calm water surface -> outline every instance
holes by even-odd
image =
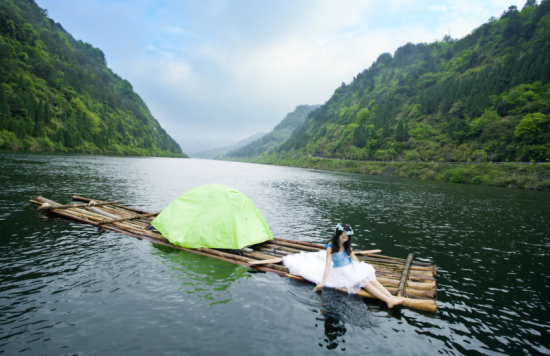
[[[550,275],[548,259],[550,250],[550,193],[326,172],[230,162],[156,158],[126,158],[80,155],[46,155],[4,152],[0,156],[0,353],[39,355],[73,354],[86,355],[211,355],[217,353],[242,355],[310,355],[340,353],[352,355],[433,355],[444,354],[533,355],[550,353]],[[148,242],[41,213],[27,200],[41,195],[61,203],[69,203],[73,194],[121,203],[155,212],[189,189],[209,183],[225,184],[243,192],[259,207],[275,236],[317,243],[326,242],[336,222],[352,223],[357,234],[354,238],[355,249],[381,248],[385,254],[403,258],[413,251],[416,260],[438,264],[438,311],[434,315],[404,308],[390,311],[385,305],[325,289],[319,294],[312,292],[313,285],[261,273],[251,273],[245,268],[202,256],[153,245]]]

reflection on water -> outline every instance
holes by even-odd
[[[308,309],[313,313],[321,314],[315,318],[315,326],[318,327],[319,321],[323,322],[325,338],[320,339],[319,346],[324,347],[329,350],[336,349],[339,345],[345,351],[345,343],[346,325],[355,327],[364,331],[368,330],[372,332],[379,324],[375,322],[377,317],[373,311],[380,311],[382,303],[375,302],[368,308],[363,300],[356,295],[350,295],[327,288],[318,293],[313,291],[313,285],[309,283],[298,281],[293,281],[289,283],[292,288],[287,291],[294,299],[312,308]]]
[[[246,278],[250,277],[246,268],[220,260],[214,259],[209,257],[180,250],[176,250],[166,246],[158,245],[152,245],[155,251],[154,255],[159,256],[163,264],[167,266],[171,281],[177,286],[174,290],[180,291],[186,294],[194,294],[206,300],[212,301],[210,305],[223,304],[231,301],[231,296],[229,288],[232,284],[242,278]]]
[[[236,354],[248,354],[252,349],[261,354],[311,354],[341,352],[383,354],[550,354],[550,274],[547,267],[550,250],[550,197],[548,193],[327,172],[229,162],[159,158],[128,158],[79,155],[0,153],[0,351],[9,354],[215,354],[230,350]],[[405,258],[412,251],[417,260],[438,264],[438,312],[434,315],[403,308],[391,311],[382,303],[326,290],[314,294],[312,285],[263,273],[249,274],[245,268],[183,251],[175,251],[130,237],[37,212],[26,200],[41,195],[66,204],[74,194],[112,201],[156,212],[187,190],[209,183],[225,184],[243,192],[258,206],[275,236],[317,243],[327,242],[337,222],[350,223],[356,232],[352,242],[357,249],[381,248],[384,254]]]

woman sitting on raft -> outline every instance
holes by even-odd
[[[339,223],[329,244],[326,245],[326,250],[313,253],[303,253],[285,256],[283,259],[283,263],[293,275],[297,275],[317,284],[313,291],[318,292],[325,286],[338,289],[344,289],[349,293],[357,294],[362,287],[373,296],[385,302],[391,308],[402,303],[405,298],[393,297],[376,279],[375,270],[372,265],[359,261],[351,248],[351,236],[353,232],[351,226]]]

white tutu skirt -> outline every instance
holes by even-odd
[[[372,265],[362,262],[357,262],[352,260],[352,263],[344,266],[336,268],[332,267],[324,286],[337,289],[344,288],[350,293],[357,293],[368,283],[376,280],[375,270]],[[322,283],[326,261],[326,251],[322,250],[317,252],[294,254],[283,257],[283,265],[288,268],[291,274],[296,275],[316,284]]]

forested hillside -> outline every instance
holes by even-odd
[[[322,107],[311,113],[287,141],[269,152],[269,163],[308,155],[361,160],[456,161],[494,161],[549,161],[550,151],[550,0],[544,0],[538,6],[536,1],[529,0],[521,10],[512,5],[498,18],[492,18],[459,41],[446,36],[443,40],[428,44],[407,44],[397,49],[393,56],[389,53],[381,54],[371,67],[358,74],[349,85],[342,84]]]
[[[49,18],[46,10],[42,9],[32,0],[1,0],[0,8],[0,148],[4,149],[137,155],[186,157],[179,146],[156,121],[143,101],[133,90],[132,85],[108,68],[104,53],[90,44],[74,39],[60,24]],[[68,6],[77,6],[77,3],[68,3]]]
[[[278,145],[288,138],[296,128],[302,124],[309,113],[321,106],[319,105],[298,105],[295,110],[287,115],[272,131],[261,138],[250,143],[245,146],[229,152],[224,156],[228,159],[259,156],[268,150]],[[224,157],[216,157],[220,159]]]
[[[217,156],[221,156],[225,155],[229,151],[237,149],[246,145],[249,143],[254,141],[264,136],[267,133],[258,133],[253,135],[234,144],[226,146],[214,148],[209,150],[191,154],[190,156],[193,158],[212,159]]]

